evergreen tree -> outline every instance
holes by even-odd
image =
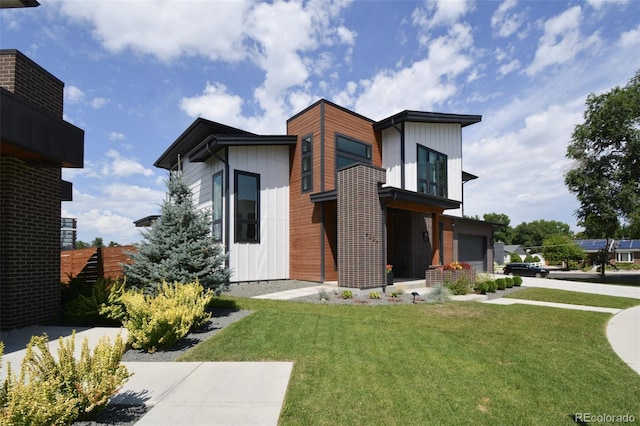
[[[214,241],[211,231],[211,219],[208,212],[196,209],[190,189],[183,180],[180,172],[171,174],[167,183],[169,198],[162,203],[160,218],[153,223],[150,229],[141,232],[144,240],[136,245],[137,251],[129,254],[134,264],[123,266],[128,285],[142,288],[146,291],[154,291],[161,281],[186,283],[198,280],[206,288],[212,289],[218,294],[228,286],[230,271],[225,265],[226,257],[222,245]]]

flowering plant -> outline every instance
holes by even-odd
[[[465,262],[461,262],[455,261],[454,262],[447,264],[443,265],[442,269],[445,270],[467,270],[471,269],[471,265]]]
[[[386,267],[386,272],[387,274],[392,272],[393,268],[393,265],[389,264],[387,264]]]

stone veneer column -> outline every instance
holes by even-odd
[[[378,191],[379,185],[386,183],[386,170],[361,164],[356,164],[337,172],[338,265],[339,279],[338,284],[343,287],[364,289],[378,287],[382,287],[386,279],[384,268],[386,257],[386,251],[384,234],[383,211],[379,198]]]

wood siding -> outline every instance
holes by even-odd
[[[291,153],[290,208],[290,278],[314,281],[331,281],[337,279],[334,255],[337,248],[332,228],[336,222],[334,208],[325,206],[323,225],[323,207],[310,201],[310,194],[334,190],[336,174],[335,141],[337,133],[371,145],[372,149],[372,164],[381,168],[382,162],[382,149],[372,127],[372,122],[346,110],[337,107],[330,103],[321,101],[289,120],[287,124],[287,134],[298,135],[298,143]],[[301,193],[301,139],[309,134],[313,134],[313,191]]]

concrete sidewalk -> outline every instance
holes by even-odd
[[[110,401],[109,405],[132,406],[145,406],[149,409],[136,425],[229,425],[277,425],[293,366],[293,362],[125,362],[127,369],[133,375]],[[11,363],[13,373],[18,375],[30,336],[46,333],[49,338],[49,351],[57,357],[58,339],[69,340],[72,333],[72,327],[40,327],[34,326],[8,332],[2,332],[1,339],[6,346],[0,370],[0,381],[5,379],[7,362]],[[120,333],[126,342],[126,329],[103,327],[76,329],[75,350],[77,359],[80,355],[83,340],[87,338],[91,349],[106,335],[112,343]]]

